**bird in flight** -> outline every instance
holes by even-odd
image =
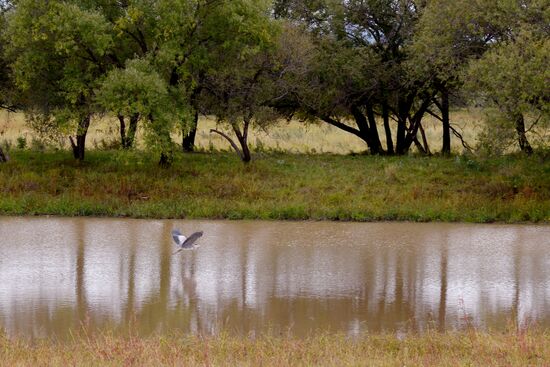
[[[203,231],[195,232],[188,237],[188,238],[183,235],[178,229],[174,229],[171,233],[173,239],[177,246],[180,246],[181,248],[172,254],[175,254],[185,249],[194,249],[198,247],[198,245],[194,243],[203,235]]]

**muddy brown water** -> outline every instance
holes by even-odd
[[[514,324],[550,327],[550,226],[524,225],[484,225],[428,223],[375,223],[135,220],[120,219],[0,217],[0,326],[8,335],[29,337],[66,336],[83,327],[93,330],[105,329],[149,335],[155,333],[187,332],[199,334],[214,334],[222,330],[247,336],[265,332],[304,335],[318,331],[339,332],[349,335],[382,331],[394,332],[423,331],[428,329],[451,330],[472,326],[482,329],[502,329]],[[179,228],[185,233],[201,229],[205,232],[198,249],[173,255],[175,247],[170,236],[171,228]]]

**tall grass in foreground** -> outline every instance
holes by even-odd
[[[57,342],[51,339],[32,342],[0,336],[0,364],[6,366],[247,366],[470,366],[550,366],[550,335],[549,331],[530,330],[499,333],[488,333],[473,331],[441,334],[434,332],[418,335],[410,335],[401,340],[392,335],[367,335],[353,340],[342,335],[316,334],[304,339],[281,336],[262,336],[255,338],[237,337],[226,334],[210,337],[182,335],[160,336],[146,338],[132,337],[120,337],[107,334],[92,336],[81,335],[68,342]]]
[[[85,162],[77,162],[66,152],[49,152],[13,151],[12,160],[0,166],[0,213],[9,215],[120,216],[143,218],[283,219],[348,220],[361,221],[384,220],[498,222],[550,222],[550,160],[540,157],[521,157],[509,156],[491,159],[481,159],[464,156],[450,157],[380,157],[357,155],[344,156],[330,155],[257,154],[254,161],[245,167],[234,154],[224,153],[177,154],[170,169],[159,169],[156,156],[142,152],[90,151]]]

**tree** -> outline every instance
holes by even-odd
[[[10,1],[0,1],[0,109],[4,109],[13,110],[14,108],[10,95],[14,89],[9,74],[9,70],[4,52],[5,45],[4,34],[6,26],[6,13],[11,9],[12,5]],[[7,162],[8,158],[6,154],[2,151],[2,147],[0,144],[0,163]]]
[[[541,55],[538,41],[548,39],[548,2],[537,0],[520,1],[460,0],[451,2],[442,0],[431,0],[424,10],[417,29],[413,47],[413,63],[417,72],[432,76],[431,83],[441,96],[441,102],[436,104],[442,112],[441,120],[444,126],[444,141],[443,152],[448,153],[450,136],[447,130],[452,128],[448,120],[448,95],[450,91],[461,89],[464,81],[468,81],[468,90],[478,103],[483,101],[487,107],[497,106],[499,114],[490,118],[495,123],[489,124],[493,132],[488,135],[493,144],[499,137],[494,133],[497,129],[496,121],[508,121],[508,125],[516,131],[520,149],[528,153],[532,150],[526,136],[525,118],[528,107],[538,109],[540,114],[544,108],[544,88],[537,89],[537,82],[544,78],[545,70],[539,64],[546,56]],[[533,105],[527,101],[536,101]],[[526,86],[532,83],[533,87]]]
[[[205,75],[204,86],[201,101],[204,111],[215,115],[219,123],[228,125],[236,136],[237,144],[229,135],[217,129],[211,129],[211,133],[217,133],[227,140],[240,157],[243,162],[247,163],[252,159],[248,143],[249,131],[252,125],[264,129],[282,117],[274,106],[280,100],[286,97],[288,92],[284,78],[289,71],[294,65],[294,50],[285,47],[286,35],[280,34],[274,24],[263,22],[264,30],[256,33],[260,36],[242,40],[246,43],[235,49],[236,54],[228,53],[224,50],[218,54],[218,67]],[[285,31],[292,32],[289,28]]]
[[[380,71],[380,59],[367,47],[351,49],[336,41],[327,40],[317,44],[314,57],[312,57],[309,66],[309,73],[304,75],[300,84],[301,88],[297,93],[298,103],[304,114],[318,118],[327,123],[354,135],[363,140],[369,148],[372,154],[380,154],[382,149],[376,124],[373,106],[366,101],[373,101],[378,90],[377,81],[370,77]],[[348,122],[351,117],[353,124]],[[364,113],[368,113],[368,119]]]
[[[212,66],[210,55],[216,47],[228,50],[243,44],[242,39],[254,37],[256,30],[263,30],[251,21],[260,22],[268,21],[265,3],[251,0],[221,1],[200,0],[154,1],[131,0],[115,2],[104,0],[95,0],[34,2],[29,0],[20,0],[10,18],[8,32],[10,43],[9,54],[12,60],[18,86],[24,94],[28,112],[40,115],[45,125],[63,129],[76,128],[76,137],[70,139],[76,159],[83,159],[86,135],[92,116],[101,113],[113,113],[119,118],[122,147],[130,148],[133,144],[138,121],[147,121],[146,128],[158,130],[148,135],[158,137],[157,146],[167,148],[161,155],[161,162],[170,161],[171,129],[177,127],[186,131],[195,124],[198,114],[197,97],[201,89],[201,78]],[[158,105],[138,106],[130,101],[129,91],[144,93],[144,84],[134,79],[137,71],[149,75],[144,80],[165,83],[166,93],[156,100],[145,94],[139,96],[140,102],[167,104],[166,98],[172,98],[169,104],[178,108],[165,110],[161,115]],[[147,64],[147,68],[136,68],[136,64],[128,63],[132,58]],[[116,71],[125,69],[129,64],[132,68],[125,73]],[[173,112],[171,118],[166,117],[169,112]],[[108,83],[116,84],[109,88]],[[99,92],[101,101],[96,97]]]
[[[125,68],[114,69],[108,73],[106,77],[101,83],[96,93],[96,102],[106,110],[115,112],[121,121],[121,125],[123,128],[123,116],[132,116],[133,122],[126,136],[121,133],[121,140],[128,147],[132,146],[136,131],[137,119],[141,117],[146,123],[146,134],[148,145],[162,152],[168,152],[171,147],[170,133],[173,129],[174,122],[182,119],[186,112],[186,105],[183,99],[184,94],[179,88],[170,86],[151,63],[146,59],[133,59],[126,62]]]
[[[134,39],[139,47],[137,54],[140,58],[146,58],[168,85],[170,90],[180,90],[180,95],[171,94],[182,104],[181,108],[187,109],[190,113],[182,115],[173,116],[173,120],[181,119],[176,123],[184,134],[195,130],[198,116],[195,109],[190,108],[195,104],[197,91],[200,87],[196,80],[196,75],[192,69],[196,61],[204,55],[204,50],[200,49],[201,45],[209,39],[209,34],[212,30],[204,24],[211,22],[210,17],[216,17],[217,9],[223,6],[222,2],[199,0],[161,1],[156,2],[128,1],[125,12],[115,21],[120,32]],[[169,129],[164,129],[162,142],[168,143],[170,133]],[[131,115],[130,120],[130,132],[135,131],[132,125],[132,121],[137,121],[139,115]],[[168,162],[170,152],[161,153],[161,161]],[[160,126],[159,122],[148,126]],[[153,114],[145,118],[151,120]]]
[[[479,60],[474,60],[470,63],[467,75],[470,90],[489,106],[496,106],[497,114],[490,116],[489,127],[515,131],[517,144],[522,152],[530,155],[533,151],[527,135],[536,124],[540,127],[548,126],[550,103],[550,94],[548,89],[550,52],[550,32],[548,28],[550,21],[550,3],[538,0],[520,2],[506,2],[496,9],[489,20],[493,27],[499,27],[505,30],[497,40],[489,45],[488,50]],[[530,127],[526,127],[529,120],[532,122]]]
[[[5,54],[5,48],[6,44],[5,33],[7,25],[7,15],[14,5],[9,1],[0,1],[0,109],[15,110],[14,95],[14,88],[13,81],[10,75],[8,61]]]
[[[461,73],[465,66],[471,58],[480,57],[486,49],[489,42],[493,41],[500,31],[495,28],[490,29],[487,25],[485,14],[493,6],[489,2],[465,0],[460,0],[451,2],[442,0],[433,0],[428,2],[418,23],[411,47],[411,57],[409,61],[409,65],[418,78],[425,80],[425,88],[434,90],[437,94],[434,98],[434,103],[440,112],[439,116],[431,110],[427,111],[442,122],[443,136],[442,154],[449,154],[451,147],[451,132],[452,128],[449,115],[450,101],[450,94],[458,90],[462,86]]]
[[[86,136],[94,110],[94,90],[101,76],[105,74],[107,66],[103,61],[111,57],[110,50],[113,45],[112,28],[99,11],[82,7],[76,3],[61,1],[38,2],[26,0],[20,0],[9,18],[7,34],[9,41],[8,54],[12,59],[16,82],[22,93],[28,111],[38,113],[44,117],[44,121],[55,121],[56,126],[63,129],[75,129],[75,137],[70,138],[74,158],[84,160]]]
[[[269,22],[266,3],[261,1],[243,0],[230,1],[184,0],[173,1],[161,0],[153,2],[129,1],[125,12],[114,23],[117,30],[135,40],[140,47],[136,57],[147,61],[151,69],[155,71],[155,80],[163,82],[171,100],[150,98],[143,83],[147,78],[142,81],[135,79],[135,71],[114,74],[103,83],[101,87],[104,91],[101,106],[112,110],[118,115],[140,116],[149,122],[147,127],[158,129],[152,136],[157,136],[159,145],[164,147],[165,151],[161,153],[161,162],[169,163],[171,152],[171,144],[170,133],[176,128],[183,132],[182,146],[188,150],[192,148],[192,137],[198,120],[199,104],[198,100],[204,86],[204,81],[207,74],[225,67],[226,60],[234,66],[235,61],[230,58],[244,54],[244,48],[256,48],[256,39],[261,38],[264,31],[264,24]],[[131,90],[138,94],[142,105],[131,102]],[[139,109],[152,110],[147,116]],[[143,106],[149,103],[159,103],[162,108],[152,105]],[[115,81],[118,86],[113,89],[108,86]],[[167,103],[178,108],[166,108]],[[167,112],[172,112],[172,117],[168,118]]]
[[[276,16],[287,17],[304,26],[314,37],[318,53],[311,66],[311,73],[304,80],[303,95],[299,95],[299,102],[305,112],[364,140],[372,154],[406,154],[413,142],[420,150],[424,150],[417,138],[418,131],[422,129],[421,120],[432,102],[433,92],[425,88],[423,80],[411,79],[409,70],[405,62],[408,56],[407,48],[424,3],[411,0],[381,2],[376,0],[360,1],[347,1],[325,0],[318,1],[300,0],[283,0],[275,3]],[[386,141],[386,150],[382,147],[376,119],[377,115],[382,117]],[[396,137],[394,141],[390,125],[390,117],[397,121]],[[311,100],[311,85],[307,85],[308,81],[313,81],[312,85],[318,97]]]
[[[506,129],[515,130],[517,143],[521,151],[527,154],[531,154],[533,150],[526,133],[531,131],[534,126],[547,127],[550,120],[550,92],[548,88],[550,73],[548,66],[550,62],[550,38],[538,35],[530,30],[526,29],[511,41],[502,42],[494,46],[479,60],[472,62],[468,71],[469,86],[477,95],[481,95],[488,104],[497,107],[496,113],[491,116],[494,120],[504,122],[501,126]],[[528,121],[531,121],[530,127],[526,126]]]

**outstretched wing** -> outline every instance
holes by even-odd
[[[174,241],[178,246],[182,245],[186,239],[186,237],[182,235],[180,231],[178,229],[174,229],[171,233]]]
[[[182,248],[189,248],[193,247],[193,244],[204,234],[202,233],[204,232],[200,231],[192,234],[181,244]]]

